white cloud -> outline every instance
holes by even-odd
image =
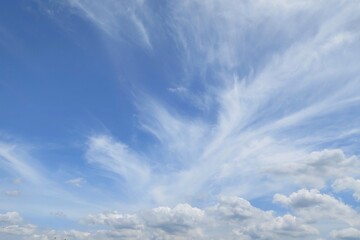
[[[228,231],[228,226],[232,224],[232,231],[234,235],[246,239],[267,239],[298,238],[298,237],[302,238],[306,236],[315,236],[319,234],[319,231],[314,227],[303,222],[303,220],[288,214],[281,216],[275,217],[273,211],[264,211],[251,205],[247,200],[236,197],[222,197],[217,205],[209,209],[210,213],[215,214],[215,221],[219,222],[220,217],[220,224],[217,226],[219,231]]]
[[[342,240],[353,240],[360,239],[360,232],[358,229],[352,228],[347,228],[345,229],[339,230],[335,230],[330,233],[332,234],[330,234],[332,238]]]
[[[7,179],[4,187],[1,193],[11,197],[21,196],[22,201],[26,202],[26,204],[21,204],[17,201],[11,201],[10,198],[1,198],[1,205],[6,209],[20,211],[28,211],[30,208],[34,214],[38,216],[48,216],[48,213],[57,209],[60,203],[65,205],[65,208],[74,215],[91,208],[104,209],[95,203],[93,198],[84,197],[80,194],[75,192],[71,193],[64,189],[64,182],[59,180],[57,172],[52,171],[48,171],[47,166],[41,159],[35,157],[34,151],[40,151],[40,148],[31,144],[17,141],[9,137],[4,139],[0,135],[0,167],[3,174],[3,178]],[[48,204],[42,204],[45,198]],[[18,185],[15,190],[13,184]],[[7,185],[9,183],[12,185]]]
[[[351,131],[356,125],[356,119],[348,116],[349,124],[339,124],[343,115],[340,111],[352,109],[358,100],[359,80],[355,77],[360,74],[356,61],[358,46],[358,30],[351,27],[359,7],[353,3],[335,3],[304,1],[300,3],[284,1],[268,2],[259,0],[239,3],[233,0],[188,1],[174,2],[166,5],[165,29],[155,26],[160,17],[143,1],[128,3],[106,0],[100,4],[92,0],[69,0],[69,4],[106,33],[131,39],[141,39],[144,45],[162,44],[155,36],[161,28],[172,39],[177,47],[176,53],[183,64],[184,79],[195,79],[204,89],[201,94],[186,81],[172,85],[185,87],[169,88],[173,92],[185,92],[187,96],[203,95],[196,98],[188,96],[187,100],[208,99],[212,101],[201,101],[202,107],[214,113],[209,121],[208,115],[196,117],[182,115],[167,105],[165,100],[139,95],[137,102],[139,125],[156,139],[150,147],[133,150],[125,143],[104,135],[90,137],[86,156],[89,161],[117,174],[133,186],[149,183],[150,199],[158,203],[169,204],[192,200],[198,196],[222,194],[240,194],[246,197],[254,197],[271,193],[294,182],[303,187],[323,187],[327,181],[344,176],[357,166],[354,156],[352,162],[345,166],[338,165],[337,159],[344,164],[348,160],[340,150],[322,150],[317,148],[328,136]],[[281,166],[276,171],[284,171],[283,165],[290,167],[295,176],[284,173],[289,178],[285,181],[264,181],[264,168],[277,164]],[[320,158],[331,160],[326,169],[314,165]],[[316,173],[321,170],[325,172],[324,177]],[[236,182],[245,182],[242,186],[238,187]],[[320,121],[326,117],[326,125]],[[152,167],[146,166],[145,162],[151,163]]]
[[[116,141],[109,136],[103,135],[95,136],[89,138],[88,147],[86,153],[86,157],[91,164],[96,164],[108,171],[113,172],[117,174],[123,178],[126,182],[131,183],[133,188],[140,187],[144,184],[146,184],[149,179],[150,170],[142,156],[131,150],[129,147],[122,143]]]
[[[61,236],[68,238],[72,238],[81,240],[82,239],[89,239],[89,238],[91,235],[91,233],[82,231],[75,230],[72,230],[68,231],[64,231],[59,233],[61,234],[57,233]]]
[[[25,235],[26,239],[35,240],[45,240],[62,239],[66,239],[83,240],[88,239],[92,236],[91,233],[82,231],[75,230],[63,231],[49,230],[45,230],[47,231],[38,231],[34,233],[30,236],[26,236]]]
[[[75,179],[71,179],[65,182],[72,185],[73,185],[77,187],[80,187],[87,182],[86,181],[84,178],[73,178]]]
[[[141,230],[133,229],[113,229],[109,230],[100,230],[95,233],[91,235],[94,239],[98,239],[100,240],[104,239],[108,240],[117,239],[121,239],[128,240],[133,239],[140,240],[145,239],[142,231]]]
[[[196,228],[199,222],[203,220],[205,214],[201,209],[195,208],[187,204],[178,204],[173,208],[165,207],[161,207],[155,208],[145,214],[145,219],[147,226],[161,231],[171,235],[180,236],[184,236],[190,231]]]
[[[275,218],[270,221],[260,222],[255,223],[252,225],[238,228],[234,230],[234,235],[237,236],[242,237],[245,239],[300,239],[318,236],[319,232],[316,228],[310,225],[304,223],[300,220],[294,216],[290,215],[283,215],[285,216]],[[242,228],[244,230],[238,230]]]
[[[103,213],[95,215],[90,215],[85,219],[82,221],[87,224],[104,225],[110,226],[116,229],[141,229],[143,228],[143,224],[142,222],[136,215],[132,214],[123,214],[116,212],[106,212],[108,213]]]
[[[15,176],[19,175],[25,179],[33,183],[39,183],[43,180],[41,174],[31,165],[34,165],[33,161],[29,155],[23,150],[26,146],[19,146],[15,144],[9,144],[0,142],[0,165],[7,169],[11,170]]]
[[[306,156],[300,159],[292,159],[286,160],[280,163],[276,163],[269,167],[266,171],[273,174],[271,177],[276,178],[284,179],[284,177],[300,185],[320,188],[325,186],[328,181],[341,177],[358,174],[357,168],[358,170],[360,166],[360,160],[355,156],[346,157],[341,149],[326,149],[318,152],[313,152]]]
[[[356,199],[354,200],[360,201],[360,181],[359,179],[355,179],[351,177],[345,177],[343,178],[338,179],[332,184],[332,188],[337,192],[343,191],[346,190],[350,190],[354,192],[352,196]]]
[[[337,179],[333,185],[334,191],[352,190],[358,199],[358,180],[351,178],[358,174],[359,160],[357,156],[351,156],[356,143],[350,143],[346,146],[350,156],[346,156],[341,148],[323,150],[323,146],[345,133],[354,133],[358,124],[358,108],[360,84],[358,60],[359,44],[359,29],[353,27],[358,20],[359,5],[354,2],[302,1],[261,1],[212,0],[207,1],[178,1],[168,5],[166,28],[170,27],[169,36],[174,37],[186,80],[174,86],[186,86],[186,93],[190,96],[196,95],[199,89],[192,89],[186,81],[196,80],[204,89],[200,98],[213,100],[202,102],[212,115],[210,121],[207,114],[196,117],[180,114],[163,100],[146,96],[137,101],[139,125],[156,139],[147,150],[133,148],[107,135],[94,135],[89,138],[86,153],[88,162],[118,175],[128,188],[150,195],[146,200],[152,204],[170,205],[176,207],[161,207],[135,214],[126,214],[111,212],[90,216],[88,222],[97,225],[105,225],[108,229],[101,229],[93,233],[79,233],[79,237],[138,239],[214,238],[219,239],[277,239],[302,238],[326,234],[330,229],[341,229],[344,225],[358,227],[360,217],[357,211],[334,197],[316,190],[302,189],[289,195],[278,194],[274,195],[274,202],[284,204],[291,213],[279,217],[274,211],[264,211],[251,205],[249,201],[237,197],[221,198],[217,204],[206,209],[196,208],[188,204],[175,205],[179,202],[207,202],[224,193],[240,195],[249,199],[298,186],[324,188],[331,181]],[[154,45],[156,32],[145,1],[122,3],[110,0],[99,3],[93,0],[69,0],[70,4],[103,31],[113,37],[124,37],[148,47]],[[13,149],[7,145],[0,145],[0,158],[26,178],[36,178],[36,173],[27,171],[32,169],[21,161]],[[350,238],[359,231],[353,228],[335,230],[331,236],[338,238]],[[331,146],[340,146],[347,143],[334,141]],[[168,91],[181,92],[185,90],[175,88]],[[324,227],[330,220],[331,225]]]
[[[31,240],[39,240],[62,239],[66,239],[68,238],[77,240],[84,239],[89,239],[90,233],[76,230],[59,231],[53,230],[44,230],[37,227],[36,225],[27,223],[18,212],[7,212],[0,215],[0,239],[18,240],[22,239]]]
[[[155,102],[148,97],[139,108],[141,125],[162,142],[165,149],[158,157],[180,169],[178,173],[166,179],[166,183],[156,188],[156,196],[174,196],[175,199],[184,198],[183,193],[173,192],[179,189],[188,189],[187,194],[191,196],[207,192],[209,184],[226,193],[237,188],[240,194],[247,196],[282,187],[280,181],[272,186],[259,178],[264,176],[260,169],[294,159],[292,163],[298,172],[294,180],[300,183],[310,181],[311,186],[320,187],[327,181],[346,174],[346,172],[326,170],[325,179],[315,172],[322,166],[307,165],[304,174],[301,169],[307,160],[305,156],[309,153],[311,158],[316,157],[311,151],[314,145],[321,143],[323,135],[329,131],[325,128],[315,128],[319,123],[318,119],[329,115],[327,127],[342,133],[347,127],[330,120],[337,119],[336,112],[347,107],[346,101],[357,96],[357,92],[350,89],[359,89],[359,83],[354,77],[348,78],[340,76],[355,76],[358,72],[358,67],[351,62],[354,57],[352,53],[341,55],[342,60],[349,63],[346,67],[330,59],[329,54],[336,54],[329,49],[326,56],[319,50],[341,32],[346,32],[350,20],[344,16],[351,10],[348,6],[333,15],[320,15],[325,19],[318,19],[317,31],[305,31],[297,40],[285,38],[285,34],[300,34],[285,26],[298,22],[293,17],[299,13],[309,17],[319,9],[320,4],[309,4],[301,5],[293,4],[277,5],[267,4],[261,1],[239,4],[233,1],[203,3],[199,2],[185,2],[178,3],[174,14],[178,17],[172,24],[190,57],[188,62],[197,67],[195,71],[201,71],[201,67],[215,69],[213,78],[216,82],[204,78],[207,91],[203,94],[213,96],[215,100],[216,115],[211,122],[204,119],[192,119],[178,114],[160,102]],[[265,20],[269,28],[275,27],[279,32],[286,47],[268,57],[264,66],[249,74],[242,76],[231,70],[244,63],[240,56],[248,54],[239,44],[252,44],[245,41],[245,36],[252,29],[260,26]],[[342,159],[342,153],[338,149],[319,152],[325,160],[327,154],[333,165],[328,167],[337,168],[336,158]],[[255,186],[260,190],[241,189],[228,183],[246,180],[248,185]],[[336,48],[359,47],[353,42],[344,45],[339,42]],[[307,133],[295,130],[303,126],[312,137],[306,140]],[[351,171],[356,164],[353,158],[353,166],[343,166],[343,171]],[[327,21],[338,21],[336,25],[329,26]],[[265,32],[263,36],[255,36],[266,39],[269,33]],[[200,67],[193,59],[201,61]],[[290,175],[290,180],[284,184],[294,181]],[[173,146],[179,146],[174,152]],[[166,202],[172,199],[161,199]],[[308,16],[304,9],[309,10]],[[181,36],[189,37],[184,40]]]
[[[102,225],[112,228],[109,230],[99,230],[93,233],[95,238],[103,239],[107,237],[111,239],[189,239],[189,237],[201,236],[201,232],[199,228],[199,223],[204,219],[204,211],[200,209],[192,207],[187,204],[179,204],[173,208],[163,207],[154,208],[146,211],[142,211],[137,214],[122,214],[118,212],[107,212],[94,215],[90,215],[81,222],[86,224],[97,225]]]
[[[211,210],[212,211],[216,212],[216,214],[228,220],[240,221],[244,221],[248,219],[264,219],[268,220],[272,218],[272,212],[265,212],[252,206],[248,201],[242,198],[236,197],[221,197],[218,204],[214,206]]]
[[[19,223],[23,221],[23,220],[19,213],[17,212],[5,212],[7,213],[0,214],[0,223],[11,224]]]
[[[299,216],[309,222],[315,221],[326,220],[332,220],[346,223],[352,226],[360,225],[360,216],[351,206],[347,205],[339,200],[329,195],[320,193],[317,189],[312,189],[310,190],[304,189],[299,190],[299,191],[292,193],[288,196],[280,194],[275,194],[273,201],[276,203],[280,203],[288,207],[293,211]]]
[[[326,53],[334,49],[339,47],[344,44],[349,43],[354,40],[355,36],[351,33],[347,32],[341,32],[333,36],[322,46],[322,50]]]
[[[319,234],[319,231],[313,226],[306,224],[303,223],[303,220],[291,215],[287,214],[281,217],[277,217],[272,220],[272,222],[265,224],[262,227],[260,224],[260,230],[264,233],[268,234],[272,232],[274,236],[278,236],[294,238],[303,238],[307,236],[315,236]],[[258,234],[257,228],[255,232],[254,230],[254,234]]]
[[[355,210],[329,195],[322,194],[317,190],[308,190],[302,189],[287,196],[278,194],[274,195],[274,201],[288,206],[293,213],[278,216],[275,211],[265,211],[252,205],[248,200],[234,196],[222,196],[217,203],[208,207],[200,208],[194,207],[188,204],[179,204],[174,207],[158,207],[146,210],[142,210],[132,214],[116,212],[107,212],[91,215],[80,221],[90,226],[92,230],[87,232],[76,230],[44,230],[23,221],[20,215],[15,212],[10,212],[0,215],[0,222],[1,226],[0,237],[5,236],[4,234],[15,234],[31,240],[35,239],[48,240],[56,238],[60,238],[105,240],[122,239],[126,240],[135,239],[183,240],[188,239],[221,239],[225,240],[236,239],[250,240],[255,239],[278,239],[282,240],[297,239],[319,239],[323,237],[331,237],[337,239],[354,239],[358,238],[359,230],[355,228],[359,226],[358,215]],[[349,227],[344,229],[345,225]]]
[[[168,88],[168,92],[169,91],[173,93],[183,93],[188,91],[187,88],[183,87],[175,87],[173,88]]]
[[[117,39],[129,41],[143,45],[146,47],[151,47],[151,38],[146,25],[149,25],[151,20],[146,14],[144,10],[146,7],[146,3],[138,0],[129,2],[122,2],[111,0],[106,0],[101,3],[93,0],[67,0],[70,6],[78,10],[80,15],[91,21],[97,27],[109,36]]]
[[[29,224],[25,225],[21,225],[23,226],[17,225],[12,225],[4,226],[0,228],[0,233],[18,235],[25,236],[29,236],[35,233],[37,227],[34,225]]]
[[[300,238],[308,236],[317,236],[320,232],[314,227],[307,224],[301,219],[291,215],[287,214],[283,216],[275,217],[272,211],[263,211],[253,206],[244,199],[236,197],[221,197],[216,205],[203,209],[196,208],[186,204],[178,204],[174,208],[164,207],[160,207],[130,215],[116,212],[98,214],[89,216],[83,222],[89,224],[98,224],[108,226],[112,228],[111,230],[105,230],[97,231],[97,234],[102,234],[106,236],[115,238],[122,237],[125,239],[212,239],[233,239],[240,236],[245,239],[271,239],[275,238],[279,239]]]

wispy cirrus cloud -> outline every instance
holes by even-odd
[[[146,163],[146,161],[142,160],[143,156],[134,151],[124,144],[120,142],[113,140],[110,136],[104,135],[100,135],[98,136],[92,136],[89,140],[87,149],[86,156],[89,162],[93,164],[96,164],[108,171],[113,172],[123,178],[127,183],[131,184],[135,187],[139,184],[143,184],[147,182],[149,177],[149,169]]]
[[[68,4],[75,9],[79,10],[80,15],[81,15],[92,22],[102,31],[111,37],[116,39],[125,40],[150,48],[151,48],[151,40],[150,33],[148,32],[146,24],[150,24],[150,20],[143,9],[147,7],[147,3],[141,0],[139,0],[128,2],[122,2],[110,0],[103,1],[101,4],[97,1],[79,0],[67,0]]]
[[[33,161],[30,156],[26,154],[26,151],[23,151],[20,147],[15,144],[0,143],[0,163],[4,168],[11,169],[13,175],[16,177],[20,176],[33,183],[38,183],[43,180],[40,173],[36,169],[32,167]]]
[[[99,172],[105,171],[113,181],[121,184],[121,194],[128,198],[144,199],[140,205],[152,206],[134,213],[106,212],[91,215],[81,222],[94,226],[91,231],[43,231],[25,223],[7,224],[3,233],[12,234],[17,231],[27,238],[72,237],[78,239],[233,239],[314,239],[321,238],[356,239],[360,230],[358,209],[341,201],[341,192],[350,189],[358,200],[359,163],[357,141],[345,141],[351,137],[358,136],[360,75],[358,51],[360,51],[359,6],[356,2],[334,1],[242,1],[229,0],[191,1],[169,1],[157,8],[144,1],[123,2],[108,0],[100,3],[94,0],[68,0],[65,4],[96,26],[107,37],[151,49],[156,52],[166,39],[175,46],[171,53],[180,62],[181,70],[175,74],[182,80],[168,85],[179,87],[160,86],[176,97],[185,110],[181,111],[165,97],[134,90],[134,101],[138,131],[146,140],[140,139],[141,146],[125,141],[112,134],[93,134],[88,137],[84,154],[87,162]],[[21,158],[13,146],[0,144],[1,165],[11,166],[12,171],[34,182],[43,179],[37,170]],[[272,198],[274,203],[268,203],[267,210],[254,206],[253,200]],[[72,178],[67,182],[77,186],[84,182],[82,178]],[[288,213],[280,215],[278,205],[283,205]],[[160,30],[167,38],[156,37]],[[6,219],[14,213],[5,213],[2,217]],[[80,204],[84,199],[76,199]]]
[[[7,201],[5,197],[0,199],[4,209],[13,209],[17,206],[17,211],[28,211],[28,207],[31,206],[32,211],[36,211],[38,216],[48,215],[48,212],[57,210],[59,202],[66,203],[69,210],[75,215],[82,211],[80,206],[92,206],[92,208],[100,207],[95,202],[91,202],[80,195],[69,191],[63,184],[58,182],[58,180],[54,174],[48,170],[40,160],[35,157],[33,152],[35,147],[30,144],[7,139],[1,139],[0,144],[0,164],[2,175],[1,179],[4,184],[2,194],[8,197],[16,198],[16,201]],[[71,183],[79,186],[84,183],[84,179],[79,178],[77,179],[72,179]],[[26,206],[22,205],[18,205],[18,201],[27,201]],[[10,183],[7,179],[13,179]],[[45,206],[42,202],[48,202]],[[15,184],[16,189],[13,189]]]
[[[309,165],[305,172],[300,169],[307,159],[324,149],[317,147],[338,140],[338,134],[348,132],[356,135],[358,92],[360,86],[359,69],[356,63],[359,33],[358,29],[351,26],[358,20],[355,13],[359,7],[349,3],[335,3],[331,6],[318,2],[293,3],[282,1],[271,3],[260,1],[239,3],[229,0],[208,2],[196,1],[173,2],[166,5],[169,32],[179,48],[177,53],[183,64],[183,73],[187,77],[183,84],[189,97],[199,91],[190,84],[195,75],[203,90],[199,98],[213,100],[201,102],[207,106],[199,109],[211,111],[211,119],[207,113],[199,112],[196,117],[181,114],[167,104],[166,100],[156,99],[149,95],[141,95],[137,101],[139,127],[154,138],[155,151],[133,149],[125,143],[112,140],[107,141],[111,147],[100,146],[102,154],[96,157],[95,142],[96,137],[90,137],[87,159],[128,179],[135,175],[149,182],[153,198],[162,203],[174,201],[196,199],[201,196],[235,192],[252,198],[275,190],[284,186],[279,182],[265,181],[264,169],[275,164],[289,163],[299,165],[297,182],[308,177],[316,178],[316,172],[322,170]],[[319,188],[335,176],[322,176],[316,180]],[[139,11],[146,16],[153,16],[150,8],[140,4]],[[119,25],[119,19],[102,18],[99,14],[99,19]],[[199,104],[192,98],[187,98],[189,106]],[[99,12],[106,11],[113,12],[106,4]],[[89,0],[83,7],[90,7],[95,4]],[[340,164],[341,158],[334,158],[334,164]],[[349,124],[338,124],[346,118]],[[98,139],[113,139],[109,135]],[[237,182],[246,182],[240,188]],[[145,179],[148,173],[152,181]],[[148,33],[155,30],[149,26]],[[150,169],[144,174],[142,168]],[[145,162],[152,162],[149,168]],[[187,189],[186,194],[180,189]]]

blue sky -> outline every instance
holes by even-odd
[[[0,2],[0,239],[95,239],[353,239],[360,239],[360,173],[359,144],[360,128],[359,5],[357,1],[248,1],[220,0],[167,1],[67,0],[61,1],[20,0]]]

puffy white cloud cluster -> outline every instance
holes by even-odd
[[[19,213],[15,212],[7,212],[3,214],[0,214],[0,223],[15,223],[22,222],[23,220]]]
[[[26,237],[30,236],[35,233],[36,229],[36,226],[31,224],[24,224],[23,219],[19,213],[17,212],[8,212],[0,214],[0,237],[3,236],[4,238],[9,235],[16,236]]]
[[[27,237],[31,237],[31,235],[35,233],[36,229],[36,226],[31,224],[26,224],[28,225],[10,225],[4,226],[0,228],[0,233],[5,236],[8,235],[17,235]]]
[[[344,153],[341,149],[326,149],[322,151],[313,152],[299,159],[292,159],[274,165],[265,170],[269,173],[272,173],[272,178],[286,179],[291,180],[291,184],[297,184],[303,186],[307,186],[321,188],[325,186],[330,181],[332,181],[338,178],[359,174],[360,164],[360,160],[355,156],[346,157]],[[358,189],[357,183],[347,179],[340,182],[337,181],[335,188],[342,191],[344,187],[352,189]]]
[[[112,228],[109,230],[100,230],[93,234],[101,239],[105,237],[111,238],[138,239],[187,239],[190,237],[200,237],[202,234],[199,225],[204,219],[204,211],[200,209],[192,207],[187,204],[177,204],[174,208],[164,207],[158,207],[136,214],[122,214],[115,212],[102,213],[97,215],[90,215],[81,222],[93,225],[102,225]]]
[[[358,239],[360,232],[360,213],[355,209],[332,196],[315,189],[301,189],[288,195],[274,194],[273,202],[284,206],[290,211],[280,216],[275,210],[264,210],[254,206],[248,201],[242,198],[234,196],[221,196],[217,203],[207,207],[201,208],[194,207],[188,204],[179,204],[174,207],[159,207],[141,211],[133,214],[128,214],[116,212],[107,212],[91,215],[81,220],[84,225],[89,227],[89,231],[82,231],[72,230],[66,231],[44,230],[23,221],[18,212],[8,212],[0,215],[1,225],[0,236],[5,236],[9,239],[31,239],[48,240],[56,238],[63,238],[76,240],[87,239],[101,240],[128,239],[168,240],[203,239],[221,239],[225,240],[236,239],[250,240],[255,239],[319,239],[323,238],[344,239]]]
[[[276,194],[274,197],[274,202],[283,204],[291,209],[297,215],[309,222],[313,222],[320,221],[324,219],[338,221],[343,222],[352,226],[360,226],[360,214],[354,209],[350,206],[333,197],[329,195],[320,193],[317,189],[313,189],[309,190],[305,189],[302,189],[298,191],[291,194],[287,196],[280,194]]]
[[[337,192],[349,190],[349,191],[353,191],[353,196],[356,201],[360,201],[360,179],[355,179],[351,177],[346,177],[338,179],[332,184],[333,189]]]
[[[249,201],[242,198],[233,196],[227,197],[221,197],[215,205],[201,209],[193,207],[187,204],[178,204],[174,208],[160,207],[132,215],[123,215],[116,212],[89,216],[85,222],[104,225],[112,228],[111,230],[99,232],[109,237],[122,236],[126,239],[145,239],[305,239],[317,239],[321,237],[344,238],[348,236],[356,236],[360,223],[359,212],[332,196],[321,193],[317,190],[302,189],[287,196],[279,194],[274,195],[274,202],[282,204],[289,208],[290,212],[280,216],[274,211],[265,211],[252,205]],[[331,225],[335,230],[328,234],[329,229],[322,226],[329,223],[331,219]],[[348,226],[347,230],[342,228]]]
[[[247,200],[237,197],[222,197],[219,202],[219,203],[209,209],[209,211],[214,219],[218,229],[228,229],[228,231],[233,233],[229,236],[225,236],[227,240],[230,236],[242,237],[239,239],[282,239],[295,238],[316,235],[319,233],[317,229],[311,226],[306,224],[300,219],[290,214],[286,214],[282,216],[275,216],[275,212],[271,211],[264,211],[251,205]]]
[[[193,229],[203,220],[204,216],[204,211],[200,209],[192,207],[188,204],[178,204],[173,208],[165,207],[161,207],[155,208],[148,212],[144,214],[144,218],[146,225],[154,229],[158,230],[167,234],[176,235],[181,235]]]

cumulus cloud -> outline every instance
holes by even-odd
[[[47,230],[41,229],[37,226],[29,223],[23,220],[22,216],[17,212],[7,212],[0,215],[0,238],[4,239],[15,240],[41,240],[60,239],[69,238],[77,240],[86,239],[90,236],[90,233],[74,230],[63,231],[51,230]]]
[[[144,236],[143,232],[141,230],[127,229],[113,229],[109,230],[100,230],[95,233],[91,235],[94,239],[100,239],[98,240],[104,239],[108,240],[117,239],[123,239],[125,240],[130,239],[134,239],[138,240],[145,239]]]
[[[271,219],[272,215],[272,212],[265,212],[259,209],[254,207],[246,200],[242,198],[236,197],[221,197],[218,204],[211,208],[211,211],[213,211],[219,215],[227,220],[242,221],[250,219],[252,220],[261,219]]]
[[[196,229],[198,224],[204,217],[204,213],[201,209],[195,208],[187,204],[178,204],[172,209],[168,207],[159,207],[152,210],[145,214],[144,218],[147,225],[155,230],[159,230],[167,234],[176,236],[181,237],[188,236],[189,232]],[[162,233],[156,233],[160,235]]]
[[[37,227],[36,226],[31,224],[26,224],[28,225],[10,225],[4,226],[0,228],[0,233],[7,234],[15,235],[19,235],[24,237],[28,236],[28,237],[35,233]]]
[[[321,188],[325,186],[327,182],[340,177],[351,176],[357,174],[360,166],[360,160],[355,156],[346,157],[344,153],[341,149],[326,149],[318,152],[313,152],[301,159],[290,159],[291,162],[287,161],[271,166],[267,171],[274,174],[272,177],[274,178],[287,176],[293,181],[300,185],[315,187]]]
[[[114,238],[135,239],[186,239],[190,237],[200,236],[199,223],[204,219],[204,211],[200,209],[192,207],[187,204],[179,204],[173,208],[165,207],[160,207],[135,214],[123,214],[116,212],[109,212],[96,215],[91,215],[81,221],[86,224],[107,226],[113,228],[110,230],[105,230],[97,231],[96,235],[101,235],[110,236]]]
[[[7,212],[5,213],[0,213],[0,237],[4,237],[6,238],[13,239],[9,236],[13,235],[20,236],[31,236],[36,230],[36,226],[32,224],[26,224],[23,219],[21,215],[17,212]]]
[[[91,233],[82,231],[74,230],[63,231],[49,230],[38,230],[38,231],[29,236],[25,236],[24,239],[37,240],[43,240],[62,239],[67,239],[82,240],[89,239],[90,236],[91,238]]]
[[[346,177],[338,179],[332,184],[332,188],[337,192],[348,190],[353,191],[353,196],[356,201],[360,201],[360,181],[359,179],[355,179],[351,177]]]
[[[301,238],[308,236],[315,236],[319,234],[319,231],[311,225],[305,224],[303,220],[289,214],[285,214],[284,216],[274,216],[274,211],[264,211],[251,205],[247,200],[237,197],[222,197],[217,205],[209,209],[210,213],[212,213],[218,223],[219,219],[220,219],[219,231],[227,229],[227,226],[232,225],[232,231],[233,235],[247,239],[263,239]]]
[[[81,220],[81,223],[92,227],[91,231],[86,232],[77,230],[45,230],[25,222],[17,212],[9,212],[0,215],[0,222],[2,228],[0,236],[8,236],[3,234],[15,234],[23,239],[40,239],[44,240],[58,238],[107,240],[120,239],[158,239],[166,240],[174,239],[178,240],[193,239],[242,239],[246,240],[257,239],[318,239],[322,237],[331,237],[335,239],[357,239],[359,232],[358,228],[360,225],[358,212],[330,195],[320,193],[316,188],[311,190],[302,189],[287,196],[278,194],[274,195],[274,202],[287,206],[291,212],[280,216],[273,210],[265,211],[255,206],[245,199],[235,196],[221,196],[215,204],[201,208],[195,207],[188,204],[179,204],[172,208],[163,206],[140,211],[135,213],[105,212],[91,215]],[[330,232],[328,228],[324,228],[329,222],[334,230]]]
[[[304,223],[303,219],[287,214],[285,216],[279,217],[274,218],[271,222],[260,225],[259,229],[255,229],[252,234],[255,236],[260,233],[264,235],[267,234],[274,237],[278,236],[290,238],[302,238],[310,236],[315,236],[319,234],[319,232],[316,227]]]
[[[298,191],[293,193],[288,196],[283,195],[279,194],[274,195],[273,201],[276,203],[280,203],[289,208],[304,219],[309,222],[314,221],[318,221],[326,219],[332,219],[336,221],[344,222],[352,226],[356,226],[360,224],[360,217],[359,213],[350,206],[331,196],[326,194],[322,194],[319,190],[315,189],[307,190],[309,189],[302,189]]]
[[[139,218],[135,215],[131,214],[123,214],[116,212],[106,212],[108,213],[103,213],[96,215],[90,215],[85,219],[82,221],[87,224],[101,225],[105,225],[110,226],[114,228],[121,229],[142,229],[143,225]]]
[[[22,222],[23,220],[19,213],[17,212],[5,212],[7,213],[0,214],[0,221],[1,223],[10,224],[8,223],[13,224]]]
[[[276,239],[302,238],[308,236],[316,236],[320,233],[315,227],[305,223],[303,219],[287,214],[283,216],[274,216],[274,211],[264,211],[251,205],[247,200],[235,196],[227,197],[220,197],[218,204],[202,209],[197,208],[187,204],[178,204],[174,208],[166,207],[160,207],[130,215],[122,214],[116,212],[91,215],[82,222],[89,224],[98,224],[108,226],[113,230],[105,230],[97,231],[97,234],[103,234],[114,238],[122,236],[125,239],[158,239],[211,239],[215,238],[228,239],[232,239],[240,237],[243,239]]]

